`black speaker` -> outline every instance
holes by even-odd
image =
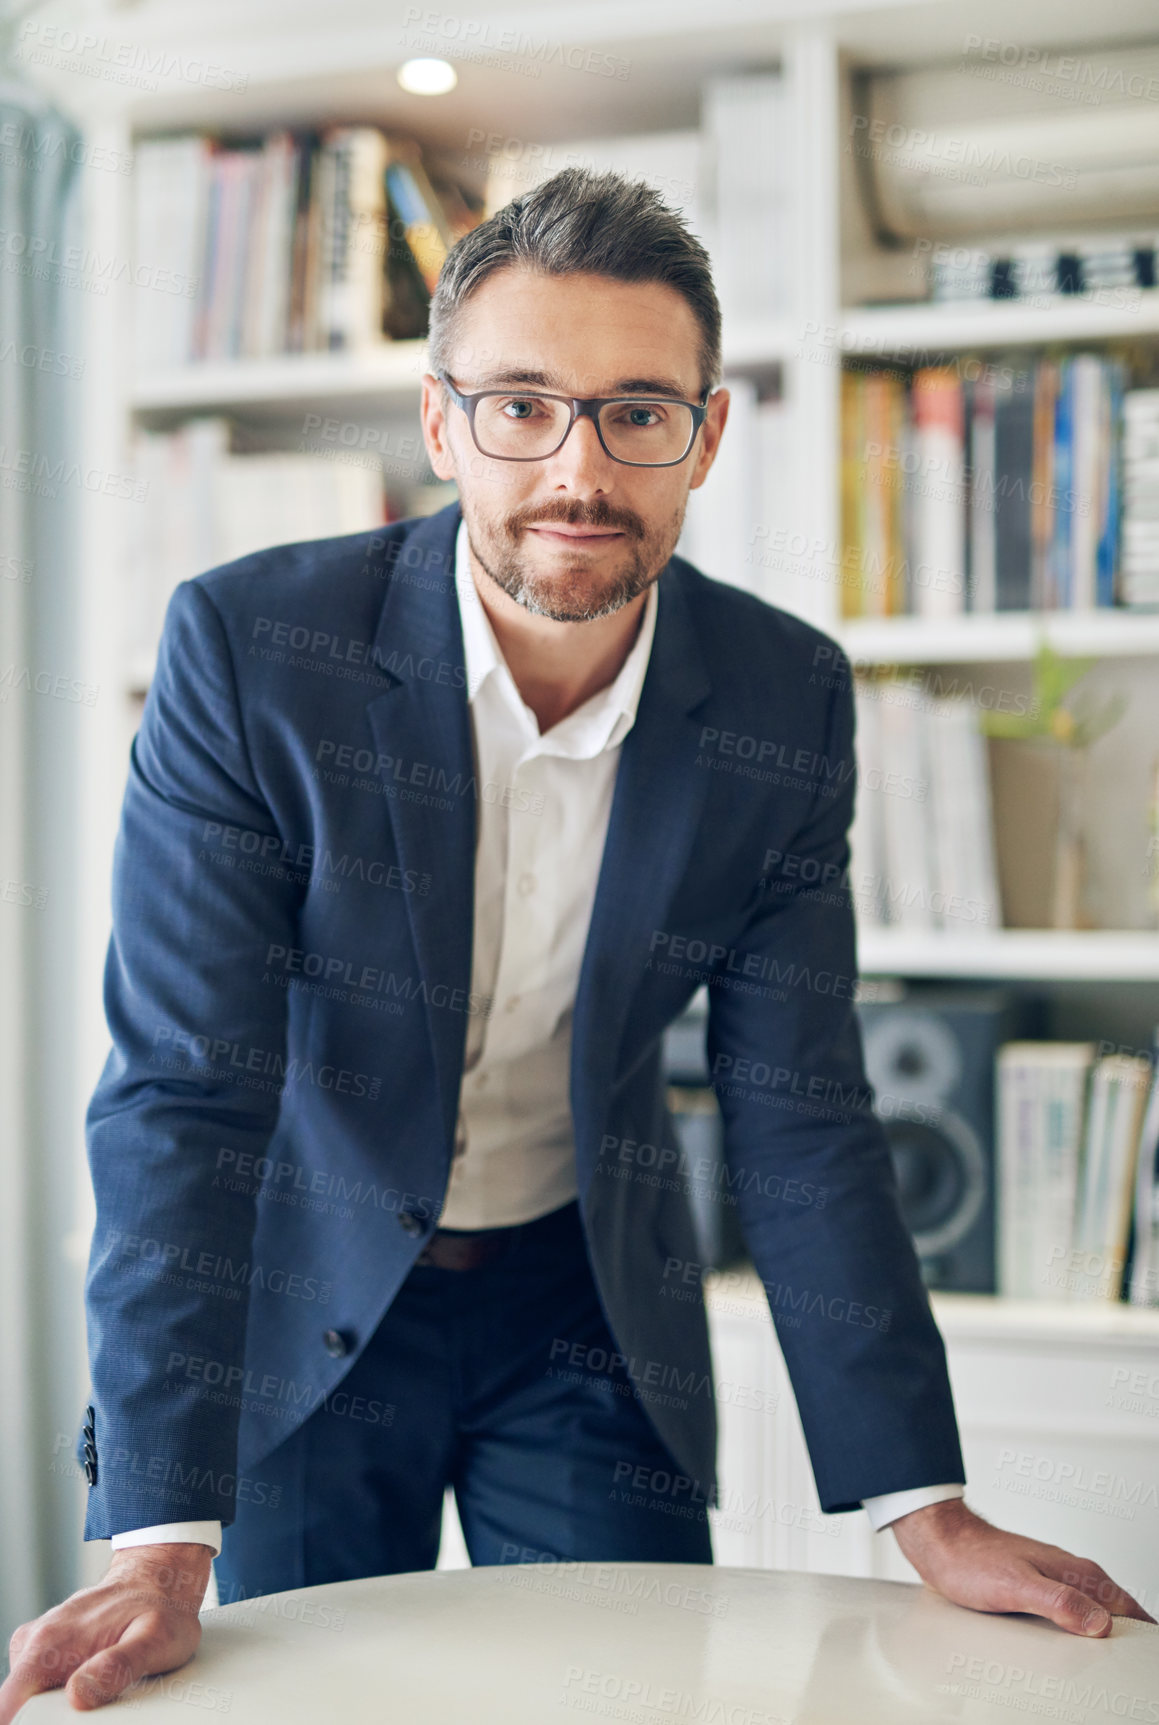
[[[875,1094],[875,1111],[885,1128],[899,1184],[903,1213],[915,1243],[925,1281],[932,1288],[978,1292],[995,1291],[995,1154],[994,1109],[995,1056],[1002,1042],[1034,1031],[1034,1004],[1004,990],[866,984],[858,1001],[867,1076]]]

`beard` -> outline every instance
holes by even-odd
[[[529,613],[567,622],[591,621],[617,612],[653,584],[671,557],[683,523],[684,504],[661,524],[649,525],[633,513],[599,500],[562,499],[514,511],[497,523],[470,518],[464,505],[470,548],[489,577]],[[565,558],[551,575],[536,570],[520,548],[520,536],[529,525],[556,521],[566,525],[619,530],[628,541],[611,571],[594,570],[588,557]]]

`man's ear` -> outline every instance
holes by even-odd
[[[442,383],[429,372],[423,374],[420,412],[423,438],[432,470],[439,479],[454,481],[456,474],[447,434],[446,398]]]
[[[727,419],[730,399],[729,389],[722,387],[714,391],[707,404],[707,417],[701,429],[698,439],[690,490],[698,488],[703,484],[714,462]]]

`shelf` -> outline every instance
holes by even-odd
[[[424,341],[401,341],[353,352],[291,354],[269,358],[203,362],[149,375],[135,384],[130,407],[139,414],[175,413],[213,409],[341,408],[366,405],[377,398],[417,400],[419,384],[427,360]]]
[[[1134,311],[1067,300],[1047,308],[986,302],[977,305],[929,304],[847,310],[835,325],[816,328],[780,317],[725,327],[724,358],[726,372],[759,369],[810,356],[815,348],[854,357],[907,357],[930,363],[959,349],[1159,335],[1159,292],[1145,293]],[[425,342],[386,343],[359,353],[312,353],[192,364],[139,379],[130,402],[136,413],[153,414],[222,408],[274,409],[297,406],[335,407],[364,405],[375,398],[415,396],[425,363]]]
[[[858,938],[860,972],[867,976],[1021,979],[1031,981],[1066,981],[1159,982],[1159,933],[1151,931],[1064,931],[1025,929],[992,930],[964,935],[951,931],[928,932],[862,928]]]
[[[780,364],[792,358],[800,349],[802,342],[800,326],[785,316],[759,320],[726,320],[722,333],[722,359],[724,371],[746,371]]]
[[[1098,1343],[1159,1341],[1159,1308],[1134,1306],[1124,1301],[1019,1300],[1000,1296],[933,1291],[931,1301],[940,1330],[949,1338],[1041,1343],[1091,1340]]]
[[[941,620],[910,616],[844,620],[833,632],[856,665],[874,665],[1030,661],[1043,637],[1059,652],[1080,656],[1148,656],[1159,652],[1159,612],[1111,607],[1086,611],[1022,612],[971,614]]]
[[[843,311],[836,332],[842,352],[849,358],[911,356],[924,363],[935,363],[940,354],[973,347],[984,348],[1159,336],[1159,290],[1139,290],[1137,299],[1126,305],[1102,304],[1076,296],[1064,296],[1037,304],[1012,301],[950,302],[918,302],[910,305],[852,308]],[[799,338],[803,349],[820,341],[830,333],[824,330]]]
[[[139,378],[133,390],[131,407],[139,415],[164,415],[213,409],[277,411],[295,407],[334,410],[365,408],[379,398],[417,402],[420,380],[427,363],[425,341],[400,341],[354,353],[311,353],[191,364]],[[794,334],[782,320],[758,325],[742,325],[733,332],[723,354],[726,371],[763,370],[783,363],[794,352]]]
[[[940,1331],[949,1339],[1045,1343],[1087,1341],[1100,1343],[1159,1341],[1159,1308],[1136,1307],[1124,1301],[1015,1300],[998,1295],[970,1294],[933,1290],[930,1299]],[[770,1322],[767,1301],[756,1270],[748,1265],[706,1275],[703,1286],[709,1315],[750,1317]]]

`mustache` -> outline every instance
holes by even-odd
[[[646,534],[645,525],[639,517],[628,511],[614,508],[604,500],[560,499],[550,503],[528,506],[509,515],[505,522],[506,534],[514,541],[527,526],[558,521],[564,525],[618,530],[635,539],[643,539]]]

